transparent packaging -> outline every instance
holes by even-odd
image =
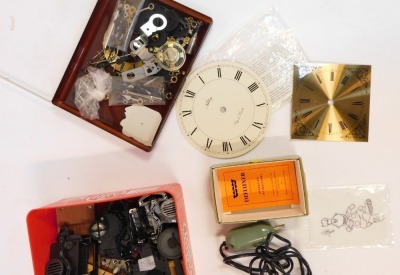
[[[238,62],[248,66],[260,76],[268,88],[270,92],[272,103],[272,109],[275,110],[283,103],[291,98],[292,93],[293,71],[293,64],[300,62],[306,62],[306,58],[294,34],[283,22],[279,16],[276,9],[272,8],[265,12],[262,16],[247,24],[234,33],[220,48],[207,55],[205,62],[224,61]]]
[[[109,93],[109,106],[124,105],[132,105],[136,104],[143,105],[166,105],[165,92],[164,94],[165,86],[165,82],[164,77],[160,76],[150,77],[152,76],[140,79],[133,82],[124,82],[122,78],[117,77],[113,77],[112,92]]]
[[[75,83],[75,97],[74,102],[80,112],[82,116],[88,119],[98,119],[99,115],[98,111],[100,107],[99,102],[105,99],[106,95],[111,91],[112,80],[111,75],[104,71],[104,69],[96,68],[92,67],[88,67],[88,73],[77,79]]]
[[[133,32],[135,24],[137,20],[138,15],[143,6],[144,0],[118,0],[115,6],[113,14],[107,30],[105,33],[103,43],[104,48],[108,47],[113,48],[126,52],[128,48]]]
[[[390,210],[389,190],[387,184],[372,184],[368,185],[355,185],[332,187],[328,187],[310,188],[308,191],[309,195],[310,215],[296,220],[296,239],[302,249],[337,249],[359,247],[387,247],[393,245],[393,235],[390,216]]]

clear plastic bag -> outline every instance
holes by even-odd
[[[114,9],[112,17],[107,30],[104,35],[103,44],[104,48],[108,47],[112,48],[126,52],[128,48],[133,32],[135,24],[137,20],[138,15],[143,6],[144,0],[118,0]]]
[[[269,89],[271,97],[273,110],[276,110],[283,103],[291,98],[293,84],[293,64],[300,62],[306,62],[306,58],[293,32],[284,25],[277,13],[276,9],[272,8],[257,19],[247,24],[240,29],[223,44],[218,50],[214,51],[206,57],[205,62],[224,61],[238,62],[248,66],[258,74]]]
[[[100,106],[99,107],[99,102],[88,93],[89,90],[94,90],[95,88],[93,81],[90,75],[84,75],[76,80],[75,85],[75,98],[74,102],[80,112],[81,116],[91,120],[99,118],[98,110]]]
[[[85,75],[77,79],[75,83],[75,97],[74,102],[83,117],[91,120],[100,118],[99,117],[98,111],[100,107],[99,102],[103,100],[111,89],[112,79],[110,75],[102,69],[92,68],[94,67],[88,67],[88,74]]]
[[[155,76],[153,77],[148,77],[137,80],[133,82],[124,82],[122,78],[117,77],[113,77],[112,91],[109,95],[109,106],[124,105],[162,105],[166,104],[165,93],[164,95],[165,86],[165,82],[164,77],[160,76]]]
[[[390,206],[388,185],[384,184],[373,184],[369,185],[364,185],[312,188],[308,190],[310,211],[309,216],[295,220],[296,228],[296,239],[302,249],[334,249],[358,247],[385,247],[393,245],[393,235],[389,210]]]
[[[105,71],[105,70],[100,68],[88,67],[87,70],[93,82],[95,89],[89,90],[89,92],[97,101],[101,101],[106,97],[107,93],[111,91],[112,83],[112,78],[110,74]]]

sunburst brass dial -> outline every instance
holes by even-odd
[[[294,67],[291,134],[292,139],[305,139],[339,141],[368,141],[370,93],[371,66],[367,65],[320,64],[301,64]]]

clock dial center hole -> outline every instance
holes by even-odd
[[[227,109],[225,108],[227,107],[223,106],[220,108],[220,112],[223,113],[225,113]]]
[[[334,100],[333,99],[329,99],[327,103],[329,106],[333,106],[334,104]]]

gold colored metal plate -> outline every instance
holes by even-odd
[[[370,95],[371,66],[365,65],[325,64],[308,64],[294,65],[294,74],[292,108],[291,139],[327,140],[332,141],[360,141],[364,142],[368,141],[369,117]]]
[[[131,60],[129,61],[120,61],[121,56],[118,56],[118,51],[114,49],[110,49],[106,48],[108,49],[104,49],[97,54],[89,63],[90,65],[95,66],[100,66],[102,63],[105,67],[104,63],[105,64],[109,65],[114,68],[114,70],[121,73],[125,71],[133,69],[144,65],[143,61],[132,62]],[[130,56],[131,55],[127,55],[123,57]]]
[[[119,58],[116,51],[115,50],[113,51],[108,49],[104,49],[104,55],[105,59],[109,61],[111,65],[115,70],[119,72],[123,72],[129,70],[142,66],[143,66],[143,61],[133,62],[126,62],[128,61],[122,62],[118,62],[118,58]]]

